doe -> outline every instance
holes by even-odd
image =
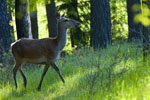
[[[65,83],[65,82],[58,67],[57,68],[56,61],[57,61],[62,50],[65,47],[67,38],[67,29],[76,26],[80,27],[80,22],[67,18],[64,17],[64,13],[61,17],[59,14],[56,14],[58,23],[58,34],[56,38],[50,38],[36,39],[32,39],[24,38],[20,39],[17,41],[11,44],[12,53],[15,60],[15,63],[13,69],[13,76],[15,83],[16,88],[17,88],[17,84],[16,77],[17,70],[19,70],[20,73],[23,78],[24,85],[26,88],[27,82],[26,78],[25,76],[22,70],[21,71],[21,66],[26,63],[35,64],[43,64],[45,65],[41,78],[40,82],[37,88],[39,91],[41,88],[42,82],[45,75],[48,70],[49,66],[51,66],[59,75],[63,83]]]

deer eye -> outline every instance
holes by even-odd
[[[63,21],[66,22],[70,20],[66,19]]]

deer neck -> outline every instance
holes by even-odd
[[[58,42],[57,46],[58,44],[58,49],[61,50],[65,47],[67,39],[67,28],[66,28],[60,23],[58,23],[58,35],[56,39],[57,39],[57,44]]]

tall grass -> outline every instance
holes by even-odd
[[[31,65],[31,66],[27,68],[23,67],[23,70],[26,76],[28,81],[27,88],[23,88],[23,81],[21,75],[18,73],[17,75],[18,89],[15,89],[11,71],[9,71],[11,74],[7,80],[7,82],[3,81],[5,77],[1,77],[7,75],[6,69],[0,72],[0,79],[3,79],[0,83],[0,100],[149,100],[150,96],[149,97],[150,89],[150,73],[149,62],[147,62],[144,67],[142,61],[142,49],[137,47],[137,45],[133,43],[134,44],[125,44],[110,46],[106,49],[102,49],[94,51],[92,48],[85,48],[74,51],[72,55],[66,55],[65,57],[61,57],[57,63],[63,75],[66,82],[65,84],[62,83],[59,77],[55,71],[50,67],[44,79],[42,86],[42,89],[39,93],[36,89],[40,80],[41,74],[42,74],[43,66],[39,67]],[[9,69],[12,69],[12,64]]]

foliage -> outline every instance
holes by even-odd
[[[14,62],[13,63],[13,58],[11,52],[10,51],[7,53],[3,53],[3,55],[1,55],[2,59],[2,63],[0,63],[0,81],[1,79],[0,84],[4,83],[4,84],[8,82],[8,80],[11,80],[11,74],[12,76],[11,71],[13,66],[12,65]],[[10,66],[11,65],[11,68]]]
[[[90,30],[90,4],[89,0],[78,0],[78,5],[79,15],[82,22],[81,27],[81,28],[83,31],[88,33]]]
[[[145,26],[150,26],[150,16],[149,18],[150,14],[150,10],[148,6],[149,5],[143,4],[141,5],[135,5],[135,7],[133,7],[134,12],[135,11],[139,10],[137,11],[141,10],[141,9],[134,10],[137,8],[141,8],[142,6],[142,12],[142,13],[136,15],[134,19],[135,22],[140,23],[140,22]]]
[[[109,49],[102,49],[95,51],[91,48],[86,48],[77,50],[73,52],[73,55],[69,55],[61,58],[57,63],[67,83],[63,84],[57,74],[51,67],[46,75],[42,85],[42,90],[39,92],[35,90],[39,82],[40,78],[43,68],[32,67],[23,68],[28,81],[26,90],[23,86],[22,77],[18,72],[17,76],[17,81],[19,86],[17,90],[15,89],[14,82],[12,78],[12,72],[9,79],[7,83],[2,81],[0,84],[0,99],[3,100],[32,100],[42,99],[47,100],[131,100],[135,99],[140,100],[147,100],[150,98],[149,94],[150,90],[149,86],[150,80],[149,75],[150,77],[150,70],[149,66],[150,64],[148,61],[144,67],[142,63],[142,49],[138,47],[137,43],[125,44],[110,46]],[[10,74],[6,72],[7,68],[6,70],[0,71],[1,76],[3,72],[3,74],[0,78],[3,79],[5,75]],[[13,65],[7,65],[11,67]]]
[[[110,0],[111,15],[112,31],[112,40],[123,40],[128,38],[128,28],[127,15],[126,0]]]
[[[7,5],[8,11],[9,9],[12,13],[14,11],[15,7],[15,0],[7,0]]]

